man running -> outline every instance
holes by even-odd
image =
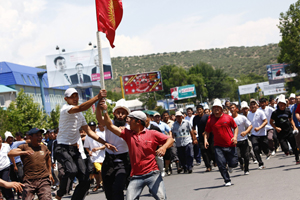
[[[289,147],[288,142],[289,142],[295,155],[296,164],[300,164],[299,157],[299,153],[297,149],[296,141],[294,136],[293,131],[298,131],[292,118],[292,115],[289,108],[287,108],[285,99],[284,95],[280,95],[278,101],[278,107],[273,113],[271,117],[271,121],[270,122],[273,127],[277,132],[278,133],[278,137],[282,150],[286,153],[284,154],[289,155]]]
[[[209,147],[208,139],[211,132],[214,136],[214,141],[215,155],[218,167],[221,174],[225,182],[225,186],[231,186],[231,180],[228,171],[231,173],[233,168],[237,167],[238,163],[237,151],[235,145],[237,144],[238,128],[235,122],[232,117],[228,115],[223,113],[223,110],[221,102],[219,99],[215,99],[212,110],[213,114],[209,116],[206,126],[204,134],[205,149]],[[228,165],[228,169],[226,168],[226,164]],[[234,134],[232,131],[233,128]]]
[[[173,140],[172,138],[157,131],[153,130],[149,130],[145,128],[147,118],[146,114],[141,111],[134,111],[127,116],[130,117],[130,131],[126,128],[123,130],[113,125],[111,121],[107,112],[107,107],[104,100],[97,108],[100,112],[96,112],[101,116],[98,117],[102,118],[102,114],[100,110],[101,108],[104,113],[104,119],[106,127],[114,134],[124,139],[128,145],[130,157],[131,167],[132,165],[131,176],[131,180],[127,189],[126,200],[132,200],[139,199],[141,193],[143,189],[147,184],[151,193],[155,199],[166,199],[166,193],[162,177],[161,177],[157,164],[155,160],[155,155],[163,156],[168,148],[173,145]],[[162,145],[157,151],[156,149],[157,145]]]
[[[236,104],[232,103],[230,107],[230,111],[234,120],[238,127],[238,132],[237,143],[236,148],[237,146],[238,159],[240,163],[241,169],[244,170],[244,174],[247,175],[249,174],[249,154],[248,135],[250,132],[252,128],[252,126],[249,120],[244,116],[237,113],[238,109]]]
[[[251,123],[253,127],[251,131],[251,140],[256,159],[257,159],[259,167],[259,169],[264,169],[265,167],[260,155],[261,151],[261,150],[267,155],[267,159],[270,155],[268,143],[268,139],[266,135],[265,126],[266,126],[268,122],[266,116],[263,111],[258,109],[258,104],[256,100],[251,98],[250,103],[250,109],[251,111],[249,112],[247,117]]]

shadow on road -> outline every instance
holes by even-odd
[[[216,186],[205,187],[193,189],[196,191],[200,190],[211,189],[224,188],[224,187],[223,183],[222,185]]]

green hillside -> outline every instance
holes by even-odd
[[[277,44],[269,44],[269,45],[249,47],[236,47],[220,48],[201,50],[189,51],[166,53],[162,53],[139,56],[119,57],[112,58],[112,64],[114,72],[114,80],[106,81],[106,86],[108,90],[119,91],[120,84],[119,81],[119,76],[130,74],[159,70],[160,67],[164,65],[172,65],[181,66],[185,68],[188,68],[197,64],[201,61],[210,64],[215,68],[222,68],[230,76],[236,78],[243,74],[254,73],[266,77],[266,70],[265,65],[277,63],[277,58],[280,50]]]
[[[106,89],[119,92],[120,88],[119,76],[144,72],[157,71],[162,65],[174,65],[183,67],[187,69],[201,62],[207,63],[213,66],[215,69],[219,68],[223,69],[230,76],[236,78],[243,74],[247,74],[252,73],[266,77],[266,70],[265,66],[268,64],[272,64],[277,63],[277,57],[280,51],[278,44],[268,44],[270,45],[247,47],[238,47],[218,48],[190,51],[150,54],[141,56],[119,57],[111,58],[113,67],[114,79],[105,81]],[[45,68],[45,66],[40,66],[41,68]]]

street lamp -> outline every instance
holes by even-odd
[[[39,81],[41,93],[43,108],[43,109],[46,113],[45,104],[44,90],[42,82],[42,78],[45,73],[47,73],[47,71],[40,71],[42,72],[37,72],[37,74]]]
[[[57,44],[56,49],[60,54],[61,52],[58,50],[60,50],[59,46]],[[65,52],[65,49],[62,49],[62,54],[63,53]]]

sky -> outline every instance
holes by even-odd
[[[290,4],[297,2],[293,0],[254,0],[250,1],[230,0],[212,0],[208,1],[200,0],[123,0],[123,18],[116,32],[115,48],[109,50],[112,57],[141,55],[157,53],[216,48],[222,48],[232,46],[260,46],[272,43],[278,43],[281,39],[278,27],[280,13],[288,11]],[[0,0],[0,60],[30,66],[38,66],[46,64],[45,56],[59,53],[56,49],[56,45],[68,52],[72,52],[90,49],[89,42],[96,46],[97,40],[96,34],[97,28],[95,6],[95,0],[8,0]],[[100,34],[102,47],[110,47],[104,34]]]

